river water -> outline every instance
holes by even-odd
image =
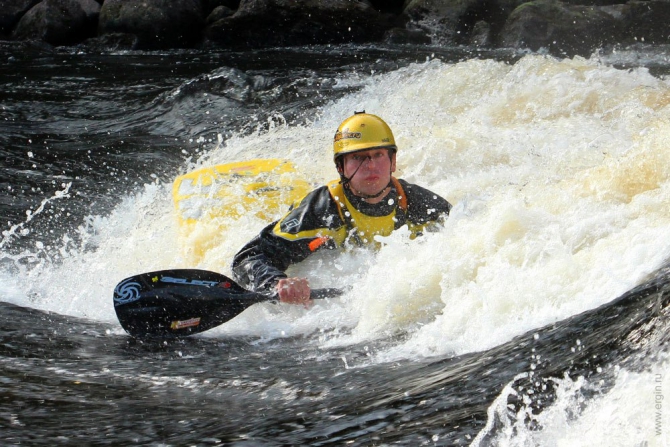
[[[0,229],[0,423],[3,445],[145,445],[149,446],[284,445],[670,446],[670,376],[668,352],[670,261],[670,65],[665,48],[644,47],[567,60],[536,54],[400,47],[323,47],[241,53],[189,51],[96,53],[79,48],[53,49],[31,44],[0,44]],[[229,274],[232,255],[267,223],[252,213],[202,223],[186,236],[175,217],[171,188],[174,178],[197,168],[258,158],[284,158],[293,162],[302,178],[316,185],[336,177],[330,153],[333,132],[342,120],[358,109],[381,115],[393,128],[399,147],[398,176],[432,189],[455,205],[445,228],[413,241],[402,230],[383,240],[380,250],[323,254],[295,267],[295,273],[307,275],[314,287],[354,286],[343,297],[319,301],[310,309],[269,303],[255,305],[230,322],[197,336],[180,340],[135,340],[126,335],[115,318],[111,291],[121,279],[146,271],[174,268],[199,268]],[[193,246],[207,247],[195,258]]]

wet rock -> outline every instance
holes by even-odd
[[[41,0],[0,0],[0,34],[9,35],[12,31],[22,16]]]
[[[80,0],[79,2],[83,10],[86,15],[88,20],[96,26],[93,28],[97,28],[98,19],[101,8],[102,1],[99,2],[95,0]]]
[[[406,28],[394,28],[386,32],[384,40],[386,43],[397,44],[416,44],[418,45],[431,43],[431,38],[427,35],[425,31],[420,29],[410,30]]]
[[[380,12],[387,13],[397,14],[401,14],[404,9],[407,2],[406,0],[369,0],[369,2],[373,8]]]
[[[232,16],[235,12],[235,11],[225,6],[218,6],[209,14],[206,20],[206,24],[210,24],[222,19]]]
[[[475,23],[470,36],[469,44],[474,46],[481,47],[490,47],[492,44],[492,33],[490,24],[484,21],[479,21]]]
[[[138,39],[136,35],[124,33],[111,33],[89,39],[88,39],[79,45],[87,50],[94,51],[104,52],[115,51],[121,51],[138,50]]]
[[[448,44],[469,44],[474,41],[482,40],[482,23],[487,24],[487,35],[485,40],[490,44],[495,43],[498,34],[504,25],[508,15],[524,0],[409,0],[404,12],[416,22],[428,28],[435,37],[438,42]]]
[[[306,0],[299,2],[288,0],[242,0],[236,12],[231,16],[216,21],[207,27],[206,36],[213,42],[222,46],[236,48],[255,48],[262,47],[355,42],[355,43],[381,41],[386,31],[397,26],[403,26],[405,21],[401,16],[380,13],[367,2],[361,1],[333,0],[326,2],[318,0]]]
[[[39,40],[56,46],[61,45],[71,45],[93,35],[95,22],[100,6],[93,0],[43,0],[28,11],[22,16],[13,33],[13,37],[18,40]]]
[[[623,22],[626,24],[626,30],[629,40],[654,44],[665,44],[670,43],[670,2],[657,0],[649,1],[630,1],[623,5],[621,9]]]
[[[234,11],[238,9],[241,0],[203,0],[203,9],[207,15],[208,14],[214,11],[218,7],[222,6],[231,10]]]
[[[501,45],[514,48],[525,48],[535,51],[543,48],[554,54],[570,57],[576,55],[588,57],[597,49],[622,39],[623,35],[619,21],[604,10],[598,7],[571,5],[553,0],[538,0],[521,5],[512,12],[502,31]]]
[[[136,35],[139,49],[151,49],[189,47],[194,45],[201,40],[201,32],[204,26],[204,17],[201,0],[105,0],[100,13],[98,31],[100,35],[112,33],[123,33]]]
[[[538,0],[528,2],[521,0],[160,0],[0,0],[0,38],[41,41],[52,45],[80,44],[92,48],[164,49],[202,46],[233,49],[348,43],[378,43],[427,45],[464,45],[489,48],[506,47],[536,51],[542,49],[557,56],[588,55],[599,48],[637,43],[670,44],[670,0]]]

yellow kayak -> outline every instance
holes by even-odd
[[[184,250],[189,262],[200,262],[208,250],[223,242],[224,230],[242,217],[252,215],[268,223],[280,217],[292,203],[304,197],[311,189],[310,184],[300,176],[291,161],[280,159],[254,159],[202,168],[177,177],[173,184],[173,198]]]

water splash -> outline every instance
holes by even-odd
[[[412,242],[401,231],[386,239],[379,253],[350,253],[337,259],[315,258],[298,268],[314,282],[326,286],[354,285],[351,294],[313,311],[258,306],[217,334],[253,333],[260,337],[323,333],[317,342],[327,346],[352,344],[403,334],[402,342],[377,354],[377,361],[463,353],[487,349],[522,333],[608,302],[632,287],[670,256],[669,165],[664,146],[670,131],[670,89],[667,81],[650,75],[645,69],[623,71],[586,59],[559,60],[540,56],[526,56],[514,65],[488,60],[473,60],[452,64],[432,60],[362,80],[363,89],[321,107],[304,124],[296,125],[277,119],[253,134],[236,134],[188,165],[188,169],[210,164],[278,156],[290,159],[309,182],[319,184],[336,177],[330,149],[333,131],[343,118],[362,108],[383,117],[393,128],[399,147],[399,176],[429,188],[456,205],[443,231]],[[174,218],[168,185],[151,185],[127,198],[107,217],[91,216],[83,233],[86,245],[71,252],[63,264],[36,270],[33,278],[42,278],[37,286],[18,280],[26,297],[18,303],[113,322],[109,294],[117,280],[144,270],[182,267],[201,268],[228,273],[229,263],[236,251],[268,222],[243,216],[196,265],[186,264]]]

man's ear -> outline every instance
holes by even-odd
[[[392,173],[396,171],[396,153],[394,150],[391,156],[391,171]]]

